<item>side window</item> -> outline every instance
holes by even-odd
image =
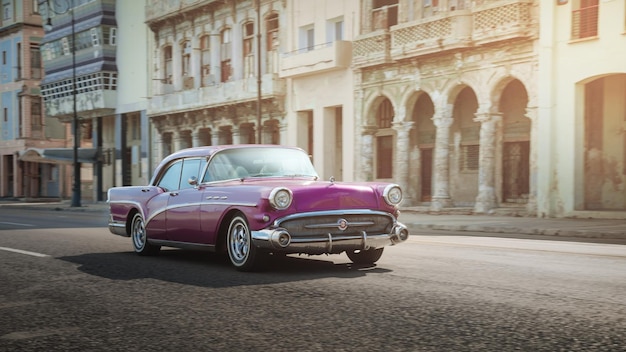
[[[173,164],[169,166],[165,173],[157,185],[167,191],[177,190],[179,186],[181,177],[182,161],[178,161]]]
[[[183,162],[181,181],[180,184],[180,189],[190,188],[194,187],[187,182],[191,177],[195,177],[197,180],[200,171],[201,159],[188,159]]]

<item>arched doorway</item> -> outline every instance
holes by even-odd
[[[479,160],[480,138],[480,123],[474,121],[478,107],[478,100],[472,88],[466,86],[462,88],[454,101],[453,114],[453,123],[450,130],[451,136],[450,142],[453,149],[452,158],[450,161],[450,170],[451,188],[450,195],[456,206],[467,206],[474,203],[478,193]]]
[[[432,121],[434,113],[434,105],[429,95],[425,93],[421,93],[415,101],[412,111],[412,121],[415,127],[411,130],[410,139],[410,144],[409,187],[408,191],[417,202],[430,202],[432,197],[433,154],[436,132],[436,128]]]
[[[585,128],[584,173],[584,202],[585,210],[626,210],[626,146],[626,135],[623,131],[626,124],[626,73],[598,78],[584,85],[584,124]]]
[[[513,80],[507,84],[502,93],[499,105],[499,110],[502,114],[502,132],[503,136],[502,149],[502,166],[501,203],[527,204],[530,191],[529,181],[530,169],[530,144],[531,120],[525,115],[528,102],[527,90],[519,80]]]

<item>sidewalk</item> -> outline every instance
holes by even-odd
[[[408,226],[411,234],[422,233],[426,230],[437,230],[461,232],[479,232],[501,234],[515,234],[604,239],[626,240],[626,220],[601,219],[545,218],[526,217],[499,215],[475,215],[449,214],[435,215],[409,209],[401,209],[400,221]],[[0,213],[3,207],[16,207],[24,209],[42,209],[64,211],[80,211],[85,212],[89,211],[107,213],[109,205],[105,202],[83,202],[81,207],[71,207],[70,200],[47,202],[36,201],[30,202],[14,200],[0,200]]]

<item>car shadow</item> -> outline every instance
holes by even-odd
[[[78,265],[78,270],[87,274],[113,280],[134,280],[151,279],[187,285],[191,285],[210,288],[219,288],[252,285],[261,285],[300,281],[315,280],[328,277],[349,279],[390,272],[391,270],[372,265],[356,265],[352,263],[335,263],[330,260],[321,260],[316,257],[296,256],[287,256],[271,257],[263,264],[263,269],[257,272],[240,272],[230,265],[226,256],[214,253],[198,252],[175,249],[165,249],[160,251],[159,256],[147,257],[141,257],[132,252],[104,253],[94,253],[56,258],[65,261]]]

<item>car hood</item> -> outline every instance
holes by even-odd
[[[261,192],[263,198],[267,198],[272,189],[279,187],[288,188],[293,194],[293,199],[292,206],[296,212],[304,212],[324,210],[367,209],[379,209],[387,205],[382,198],[382,189],[386,185],[372,182],[360,183],[349,182],[351,183],[319,181],[285,178],[279,178],[275,179],[244,180],[244,184],[263,186],[264,190]]]

